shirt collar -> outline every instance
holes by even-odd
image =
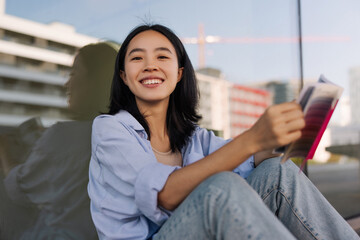
[[[127,111],[125,110],[121,110],[114,116],[118,119],[121,119],[122,122],[131,127],[135,130],[138,131],[145,131],[144,127]]]

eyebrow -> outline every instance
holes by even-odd
[[[145,49],[141,48],[135,48],[131,50],[128,54],[128,56],[136,52],[145,52]],[[172,54],[172,52],[170,51],[171,50],[165,47],[159,47],[154,50],[156,51],[166,51]]]

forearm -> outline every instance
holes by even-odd
[[[250,132],[245,132],[221,148],[202,159],[190,165],[176,171],[170,175],[162,191],[159,192],[158,199],[160,205],[169,210],[175,209],[190,193],[198,185],[207,178],[214,174],[224,171],[231,171],[234,169],[256,152],[258,147],[251,141],[252,137]]]
[[[247,131],[237,137],[232,141],[213,153],[195,163],[176,171],[170,175],[163,189],[158,195],[158,203],[165,208],[171,210],[177,207],[188,195],[195,187],[208,177],[216,173],[224,171],[231,171],[252,155],[258,152],[269,150],[286,145],[301,137],[301,130],[305,125],[305,123],[300,105],[293,102],[291,103],[285,103],[269,107],[255,124]],[[264,158],[259,155],[257,157],[256,164],[259,164]]]

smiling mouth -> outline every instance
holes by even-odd
[[[146,80],[142,80],[141,83],[145,85],[148,85],[159,84],[163,83],[163,80],[159,79],[144,79]]]

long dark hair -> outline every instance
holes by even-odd
[[[199,98],[199,93],[195,73],[192,65],[183,45],[178,37],[168,28],[158,24],[153,25],[141,25],[133,29],[126,38],[122,44],[117,56],[114,74],[111,91],[109,114],[113,115],[117,113],[121,110],[126,110],[142,125],[150,138],[150,134],[149,127],[145,118],[140,112],[137,106],[134,95],[120,77],[120,71],[124,71],[124,62],[127,49],[130,42],[137,34],[145,31],[152,30],[160,33],[166,37],[172,44],[176,51],[179,68],[183,68],[182,78],[178,83],[174,91],[170,96],[166,121],[170,144],[172,151],[181,150],[184,145],[193,132],[197,123],[202,117],[197,113],[197,109]]]

